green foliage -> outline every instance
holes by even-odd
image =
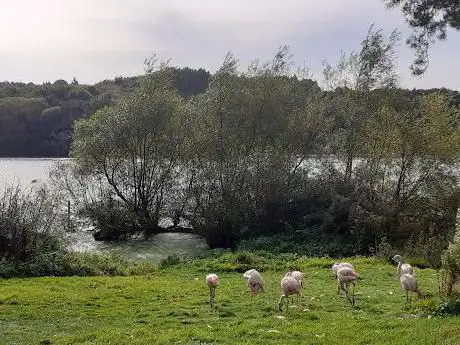
[[[17,264],[2,258],[0,269],[0,278],[23,277],[56,276],[120,276],[146,274],[154,272],[157,269],[152,265],[145,262],[131,262],[114,255],[94,253],[86,253],[59,251],[58,252],[42,254],[35,257],[28,261]]]
[[[447,249],[443,252],[442,257],[442,291],[446,296],[450,296],[454,294],[459,294],[460,292],[459,286],[460,282],[460,210],[457,215],[456,232],[453,241],[449,245]]]
[[[435,311],[435,315],[443,316],[456,315],[460,315],[460,298],[456,297],[451,297],[444,299],[438,306]]]
[[[281,47],[271,60],[264,63],[254,62],[246,73],[239,73],[237,59],[228,54],[222,66],[212,79],[206,92],[190,100],[190,147],[191,157],[189,161],[195,174],[191,190],[190,211],[195,230],[204,236],[211,247],[234,247],[246,228],[253,229],[263,227],[274,229],[278,225],[265,215],[271,204],[275,205],[288,199],[297,186],[293,183],[301,169],[300,164],[319,147],[320,139],[324,138],[325,128],[317,95],[317,89],[297,89],[298,79],[290,70],[290,55],[287,47]]]
[[[173,71],[166,67],[143,78],[141,87],[116,106],[102,108],[90,118],[76,122],[74,139],[71,153],[85,174],[99,180],[103,180],[106,187],[96,204],[85,205],[85,212],[101,230],[101,239],[115,239],[126,238],[137,232],[144,232],[146,237],[159,231],[158,221],[163,214],[166,201],[165,191],[178,183],[179,160],[183,155],[184,137],[186,132],[183,100],[172,87]],[[90,182],[85,188],[92,188]]]
[[[395,254],[400,252],[394,248],[390,243],[388,243],[386,236],[382,237],[377,245],[376,252],[375,251],[376,257],[377,257],[383,260],[391,260],[391,259]]]
[[[54,276],[91,275],[124,275],[146,273],[152,272],[154,266],[144,263],[133,263],[116,256],[90,253],[78,253],[68,252],[65,248],[62,233],[57,230],[61,225],[59,221],[57,200],[46,188],[35,189],[25,192],[18,188],[7,188],[0,197],[0,277]]]
[[[63,259],[63,272],[56,275],[68,275],[91,276],[103,275],[114,276],[152,273],[156,269],[153,265],[141,262],[131,262],[114,255],[90,253],[66,253]]]
[[[360,252],[366,252],[361,248],[356,248],[352,239],[347,239],[346,237],[338,235],[331,235],[329,236],[322,234],[318,231],[309,231],[305,230],[290,234],[278,234],[270,236],[260,236],[246,240],[241,240],[238,246],[239,249],[260,250],[264,250],[268,249],[276,253],[288,253],[293,252],[307,256],[315,256],[328,255],[332,257],[338,257],[350,255]]]
[[[365,92],[379,88],[391,88],[397,86],[396,61],[396,48],[399,38],[399,34],[396,30],[391,33],[388,38],[385,38],[382,30],[376,30],[372,24],[367,33],[366,37],[361,43],[361,49],[359,53],[353,52],[348,55],[343,53],[335,66],[331,65],[326,61],[323,62],[324,68],[323,72],[328,89],[347,89]]]
[[[169,216],[177,222],[182,217],[191,223],[196,233],[203,235],[211,247],[231,247],[267,249],[283,252],[294,250],[302,254],[335,256],[373,253],[384,235],[391,246],[402,249],[413,247],[410,256],[420,259],[424,254],[432,267],[440,267],[440,252],[452,235],[453,217],[456,207],[457,179],[447,167],[455,166],[460,150],[459,115],[445,93],[410,95],[395,89],[394,51],[398,34],[392,33],[386,40],[381,31],[371,27],[359,53],[346,56],[334,67],[327,65],[325,73],[335,90],[326,94],[312,85],[307,89],[301,89],[296,74],[291,72],[288,47],[283,47],[266,63],[254,62],[246,73],[238,71],[238,62],[230,53],[203,93],[185,100],[172,90],[174,70],[165,67],[146,76],[141,89],[118,105],[102,109],[88,119],[77,123],[73,154],[83,172],[106,180],[111,198],[116,198],[125,212],[118,212],[119,207],[103,207],[99,218],[116,219],[115,238],[123,238],[117,232],[133,233],[131,224],[147,233],[154,233],[160,217]],[[324,153],[317,158],[319,168],[310,167],[315,153]],[[325,153],[336,153],[331,164]],[[335,160],[344,162],[344,170]],[[112,212],[124,217],[111,217]]]
[[[138,232],[139,230],[136,224],[136,216],[131,212],[118,200],[109,195],[109,197],[90,203],[86,203],[80,211],[79,209],[79,214],[90,219],[99,230],[95,232],[94,236],[96,240],[114,240],[112,241],[127,239]]]
[[[276,252],[296,251],[301,254],[338,256],[382,252],[376,245],[385,237],[389,246],[433,267],[440,267],[440,250],[446,247],[453,234],[454,214],[458,205],[458,180],[452,171],[458,163],[460,148],[458,93],[446,89],[434,92],[398,90],[395,69],[395,49],[399,36],[395,31],[387,36],[371,26],[359,52],[343,55],[335,67],[326,63],[324,72],[330,92],[321,90],[316,82],[304,78],[303,72],[294,72],[288,47],[283,45],[267,62],[254,61],[244,73],[232,53],[227,55],[221,68],[212,76],[204,71],[180,70],[148,59],[146,75],[138,78],[117,77],[115,81],[105,81],[91,87],[61,82],[43,85],[40,123],[53,130],[55,137],[68,137],[67,126],[76,118],[72,155],[76,161],[80,191],[71,191],[73,196],[90,195],[82,208],[99,229],[98,239],[125,239],[142,231],[146,236],[162,231],[159,220],[169,216],[176,227],[182,219],[189,222],[196,233],[204,236],[211,247],[271,249]],[[28,95],[38,91],[30,87]]]
[[[204,272],[210,271],[221,272],[237,272],[242,273],[252,268],[256,268],[259,272],[270,271],[286,271],[295,269],[300,270],[319,268],[330,268],[335,260],[329,257],[314,258],[290,252],[283,253],[264,250],[243,250],[233,252],[226,250],[213,250],[207,251],[196,257],[192,260],[178,260],[174,257],[171,261],[171,266],[192,268]],[[363,264],[367,264],[379,261],[374,258],[359,257],[361,258],[354,257],[353,260]]]
[[[60,250],[62,243],[60,236],[56,233],[57,219],[57,214],[56,201],[49,195],[50,191],[45,188],[40,188],[36,190],[23,191],[18,187],[10,187],[0,194],[0,258],[4,258],[16,264],[23,263],[31,260],[40,255],[54,252]]]
[[[169,255],[164,259],[162,259],[159,265],[160,268],[166,268],[166,267],[179,265],[179,264],[184,262],[184,259],[176,253]]]
[[[56,80],[53,84],[47,83],[40,85],[9,82],[0,82],[0,156],[7,157],[63,157],[68,156],[74,121],[87,117],[105,106],[114,105],[127,96],[140,86],[144,76],[139,76],[100,82],[94,85],[82,85],[74,78],[70,85],[64,80]],[[188,96],[203,92],[208,85],[209,73],[201,69],[197,70],[187,68],[181,69],[174,69],[174,86],[182,94]],[[60,107],[62,111],[58,111],[56,107]],[[42,114],[54,116],[39,116]]]
[[[206,254],[200,258],[196,259],[186,265],[195,268],[204,272],[208,271],[225,272],[238,272],[242,273],[252,268],[255,268],[261,272],[268,270],[268,269],[279,270],[287,267],[287,260],[294,258],[296,255],[288,255],[288,254],[277,256],[269,252],[259,251],[255,252],[241,251],[236,252],[224,252],[218,253]]]
[[[407,43],[411,48],[415,49],[416,54],[416,58],[411,68],[414,75],[419,75],[424,73],[428,67],[429,63],[429,58],[428,54],[429,48],[435,39],[444,40],[447,38],[447,30],[450,28],[460,30],[460,18],[459,16],[460,6],[457,1],[443,0],[383,0],[390,7],[400,6],[405,18],[414,31],[412,35],[407,39]]]

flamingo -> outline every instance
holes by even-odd
[[[355,303],[355,297],[354,292],[357,278],[359,275],[353,268],[347,267],[342,267],[337,270],[338,293],[339,292],[340,294],[340,289],[345,292],[346,297],[351,303],[353,306]],[[350,299],[349,294],[349,285],[353,283],[352,298],[353,299]]]
[[[215,290],[216,288],[219,284],[219,279],[217,275],[212,273],[207,275],[206,274],[205,280],[206,278],[206,282],[209,288],[210,293],[210,297],[209,301],[212,308],[214,305]]]
[[[301,287],[302,288],[303,288],[304,274],[302,272],[298,271],[289,271],[291,272],[287,272],[285,276],[287,277],[290,276],[296,279],[299,283]]]
[[[253,269],[246,271],[243,275],[244,278],[247,279],[247,284],[253,297],[260,291],[264,292],[263,285],[264,287],[264,282],[261,275],[257,270]]]
[[[282,278],[281,283],[281,288],[283,293],[280,298],[278,303],[278,307],[281,312],[282,308],[283,300],[287,300],[287,311],[289,307],[289,296],[296,294],[300,299],[300,288],[301,290],[300,283],[294,278],[289,276],[285,277]]]
[[[332,269],[333,274],[334,278],[337,278],[337,272],[339,268],[344,267],[351,267],[349,268],[354,269],[353,265],[349,263],[345,262],[341,262],[339,263],[337,262],[333,264]]]
[[[414,277],[414,272],[413,268],[410,264],[404,263],[404,260],[402,256],[400,255],[395,255],[392,259],[393,261],[398,262],[397,273],[399,278],[402,274],[406,274],[413,275]]]
[[[412,300],[412,293],[415,292],[420,297],[424,297],[425,295],[419,288],[418,290],[417,282],[416,278],[412,275],[408,274],[401,274],[400,279],[401,286],[406,292],[406,305],[407,303],[411,304]],[[409,291],[410,293],[410,300],[409,297]]]

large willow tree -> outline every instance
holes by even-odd
[[[169,68],[163,67],[159,70],[149,72],[141,87],[119,104],[99,110],[89,118],[76,123],[71,155],[75,159],[80,170],[90,175],[95,175],[106,182],[108,196],[102,199],[105,205],[97,204],[91,209],[93,213],[102,208],[117,209],[117,206],[127,214],[121,224],[110,224],[111,220],[106,218],[106,229],[118,229],[108,236],[118,238],[126,233],[142,230],[147,234],[154,233],[160,229],[158,224],[165,206],[166,193],[172,185],[177,183],[178,165],[184,142],[184,105],[182,99],[172,87],[173,74]],[[127,225],[125,220],[129,220]]]
[[[229,53],[222,66],[213,77],[205,93],[194,98],[190,104],[190,113],[193,151],[192,164],[196,177],[194,181],[192,204],[196,229],[204,234],[212,246],[233,246],[243,231],[254,231],[263,227],[276,232],[279,228],[274,209],[289,199],[298,186],[294,184],[295,175],[300,171],[299,167],[319,145],[320,141],[315,139],[323,138],[325,126],[321,122],[318,109],[313,106],[318,89],[311,87],[300,88],[301,83],[290,70],[289,50],[283,46],[270,61],[262,63],[255,60],[244,74],[238,70],[238,61]]]

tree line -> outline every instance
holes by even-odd
[[[75,79],[72,84],[62,80],[58,80],[53,83],[46,82],[42,85],[28,84],[16,82],[0,82],[0,157],[68,157],[75,120],[87,118],[92,114],[105,106],[114,105],[136,89],[141,83],[143,76],[125,78],[119,77],[112,80],[108,80],[92,85],[79,85]],[[175,68],[175,75],[174,86],[182,96],[188,97],[202,93],[207,89],[211,74],[203,69]],[[398,90],[410,98],[423,94],[438,92],[447,96],[451,105],[460,106],[460,92],[443,88],[424,90]],[[319,89],[317,82],[312,80],[297,80],[299,88],[309,84],[315,88]]]
[[[371,252],[387,244],[400,247],[409,246],[440,259],[440,247],[445,247],[453,234],[459,198],[457,173],[460,149],[460,116],[457,93],[445,90],[408,92],[397,88],[398,80],[395,70],[395,46],[398,38],[395,32],[388,37],[371,27],[360,51],[342,55],[336,63],[325,63],[326,90],[319,88],[317,83],[293,71],[288,47],[281,47],[269,62],[254,61],[245,72],[240,70],[237,58],[229,54],[204,91],[185,97],[175,86],[175,68],[151,60],[146,75],[137,89],[115,105],[106,106],[87,118],[77,121],[70,154],[74,159],[71,164],[72,183],[63,172],[56,174],[80,203],[81,213],[93,220],[99,229],[98,238],[116,240],[143,234],[147,237],[164,230],[160,225],[162,219],[169,217],[176,228],[185,220],[214,247],[232,247],[239,246],[294,250],[310,254],[348,255]]]
[[[119,76],[113,80],[107,80],[91,85],[80,85],[76,79],[69,83],[64,80],[57,80],[52,83],[48,82],[38,85],[32,83],[6,82],[0,82],[0,157],[67,157],[73,132],[73,125],[76,120],[86,118],[101,108],[115,104],[141,84],[143,76],[124,78]],[[185,97],[203,92],[207,88],[210,73],[202,69],[177,68],[174,72],[174,86]]]

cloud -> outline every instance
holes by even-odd
[[[226,52],[230,50],[239,58],[243,67],[254,58],[269,59],[280,45],[289,44],[296,63],[309,66],[319,77],[322,59],[335,60],[344,51],[359,50],[359,45],[371,23],[388,33],[397,26],[406,36],[409,31],[400,12],[386,10],[381,0],[331,0],[325,1],[303,0],[236,0],[232,1],[216,0],[41,0],[17,0],[3,5],[0,14],[0,75],[7,79],[39,82],[62,78],[70,80],[74,75],[82,82],[94,82],[119,75],[125,76],[142,73],[144,59],[155,52],[181,66],[204,67],[213,71],[220,65]],[[429,73],[424,79],[413,79],[408,72],[408,67],[414,55],[403,43],[400,50],[400,68],[404,87],[421,86],[425,87],[444,86],[460,89],[460,80],[455,61],[460,54],[460,35],[452,35],[447,42],[436,44]]]

